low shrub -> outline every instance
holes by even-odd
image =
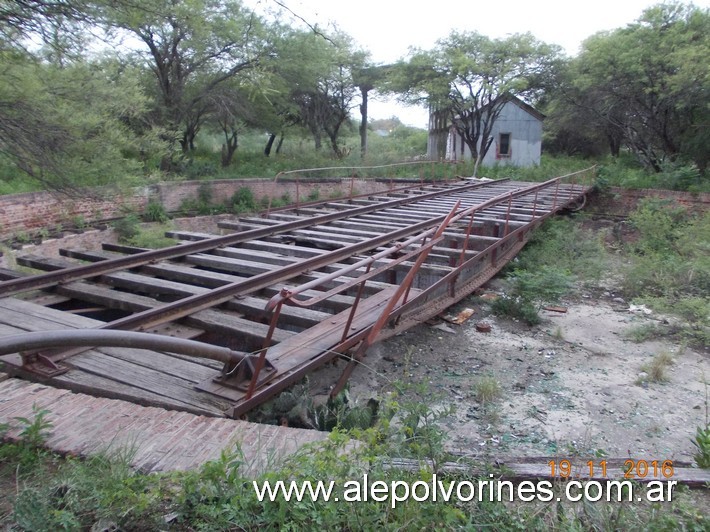
[[[148,222],[157,222],[161,223],[166,222],[170,218],[164,206],[159,202],[155,200],[150,200],[146,206],[144,214],[144,219]]]
[[[516,269],[508,274],[507,281],[509,288],[507,293],[493,302],[492,307],[493,313],[523,320],[530,325],[534,325],[540,322],[538,311],[546,304],[556,303],[571,290],[572,284],[574,278],[567,272],[551,266],[543,266],[535,270]]]
[[[120,242],[126,243],[136,236],[140,231],[140,220],[138,216],[134,214],[129,214],[113,222],[113,228],[117,235]]]

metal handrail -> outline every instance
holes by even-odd
[[[373,262],[377,259],[373,256],[341,269],[327,276],[300,286],[292,291],[284,289],[270,300],[266,306],[267,310],[273,309],[269,330],[263,344],[245,397],[246,401],[253,396],[260,373],[266,361],[266,355],[270,346],[272,336],[279,318],[283,304],[287,302],[296,294],[314,287],[363,266],[367,266],[367,272],[358,278],[356,284],[361,284],[358,294],[350,310],[341,341],[345,340],[351,324],[356,313],[362,292],[367,281],[372,275],[369,270]],[[448,215],[441,221],[437,227],[424,231],[402,243],[391,247],[377,254],[380,259],[401,249],[417,241],[422,240],[422,245],[416,251],[417,260],[373,327],[380,329],[384,314],[388,315],[403,295],[405,303],[413,279],[434,245],[442,239],[443,231],[449,224],[460,204],[460,199],[455,204]],[[433,238],[426,244],[426,238],[433,234]],[[387,269],[391,268],[393,264],[389,263]],[[304,306],[304,302],[300,302],[300,306]]]

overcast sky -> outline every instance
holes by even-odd
[[[597,32],[623,27],[637,19],[647,7],[658,4],[661,0],[490,0],[436,1],[420,2],[410,0],[278,0],[311,24],[323,26],[334,23],[347,34],[351,35],[362,48],[370,52],[373,62],[384,64],[405,57],[410,47],[431,48],[437,39],[447,36],[451,30],[473,30],[497,39],[511,34],[530,32],[544,42],[561,45],[569,56],[576,55],[583,40]],[[406,124],[426,128],[426,110],[418,108],[408,108],[388,102],[371,101],[370,116],[374,118],[387,118],[395,114]],[[250,5],[273,5],[273,0],[248,0]],[[701,7],[710,7],[710,0],[695,0],[694,4]]]

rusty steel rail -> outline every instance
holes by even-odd
[[[385,203],[359,207],[296,221],[282,223],[274,226],[244,231],[238,233],[200,240],[176,246],[142,252],[98,263],[80,266],[43,274],[0,282],[0,298],[15,295],[23,292],[50,287],[59,284],[92,277],[116,271],[138,267],[153,262],[177,258],[190,254],[203,252],[218,248],[321,224],[383,209],[396,207],[441,195],[441,190],[391,201]],[[463,191],[482,187],[486,183],[475,183],[461,186],[458,190]]]
[[[255,275],[247,279],[222,286],[205,293],[183,298],[174,302],[140,312],[101,325],[96,329],[105,330],[118,330],[145,329],[179,319],[199,311],[213,307],[226,302],[236,296],[249,293],[272,285],[280,280],[307,270],[313,270],[410,235],[440,222],[445,216],[439,216],[368,240],[357,244],[353,244],[331,252],[295,263],[280,270]],[[67,350],[57,350],[35,353],[51,365],[87,350],[80,347]],[[94,267],[93,273],[89,277],[108,271],[115,271],[117,262],[124,262],[121,258],[78,267],[80,278],[87,276],[83,270]],[[301,226],[301,223],[288,223],[277,226],[278,230],[266,234],[274,234],[285,231],[284,226]],[[67,269],[45,274],[46,278],[55,274],[60,277]],[[125,257],[130,258],[148,255],[153,252],[145,252]],[[35,279],[30,277],[5,282],[10,283]],[[167,249],[195,247],[188,244]],[[152,261],[141,260],[136,264],[145,264]],[[385,203],[389,205],[402,202],[396,201]],[[196,244],[202,244],[206,241],[197,241]],[[183,255],[190,252],[183,249]]]
[[[513,199],[534,194],[534,206],[537,206],[538,195],[541,191],[555,187],[552,207],[544,216],[540,215],[540,220],[552,214],[564,205],[574,194],[574,189],[564,195],[560,194],[560,182],[576,175],[575,173],[556,178],[543,183],[523,187],[498,196],[458,212],[458,202],[448,215],[444,217],[432,238],[438,242],[447,226],[471,216],[466,232],[467,240],[470,236],[475,214],[493,206],[504,203],[507,207],[503,237],[495,244],[485,250],[484,254],[491,255],[493,264],[487,271],[492,272],[498,271],[496,251],[514,237],[520,242],[512,249],[517,252],[524,243],[521,228],[510,233],[509,228],[510,215]],[[407,301],[406,295],[410,289],[412,281],[434,244],[420,247],[422,252],[375,323],[354,341],[349,341],[356,346],[343,373],[331,391],[331,397],[341,391],[358,362],[362,360],[368,348],[375,342],[387,323],[401,314],[403,310],[417,304],[417,300]],[[293,296],[322,284],[322,280],[316,280],[292,289],[283,289],[267,303],[267,309],[273,310],[270,333],[274,327],[283,304],[294,304],[300,306],[308,306],[326,299],[326,294],[304,301],[298,301]],[[356,306],[366,282],[370,278],[369,269],[374,261],[366,259],[339,271],[351,271],[359,267],[367,267],[365,274],[352,280],[350,285],[360,284],[354,307]],[[242,404],[235,407],[233,412],[238,415],[244,413],[262,398],[254,398],[255,386],[251,384]],[[444,278],[452,287],[466,264],[477,260],[464,261],[467,246],[463,246],[457,268]],[[343,351],[343,346],[348,345],[348,329],[354,314],[354,309],[348,317],[339,346],[334,348],[334,352]],[[270,390],[263,395],[267,399],[283,386],[272,386]],[[260,359],[265,360],[269,345],[266,341],[261,352]],[[303,373],[296,372],[284,381],[290,384]],[[327,292],[329,296],[341,291],[337,288]],[[404,300],[400,308],[395,310],[404,294]],[[382,253],[386,255],[393,251],[389,249]],[[491,273],[487,273],[482,277],[489,277]],[[432,229],[426,233],[432,235]],[[326,358],[333,358],[330,353]]]
[[[372,343],[441,311],[497,272],[525,243],[531,231],[547,217],[561,209],[573,207],[589,187],[572,182],[584,171],[538,183],[519,183],[508,180],[463,183],[456,186],[433,184],[397,192],[394,199],[385,192],[350,202],[322,201],[302,210],[275,214],[269,220],[247,219],[223,227],[245,229],[236,233],[212,238],[199,234],[176,235],[191,241],[165,249],[146,251],[115,249],[128,255],[118,256],[88,252],[69,255],[95,263],[66,267],[69,262],[32,259],[27,265],[36,264],[47,273],[0,282],[0,298],[31,290],[40,289],[84,303],[83,309],[103,305],[128,312],[97,323],[58,342],[27,343],[22,350],[23,369],[50,377],[63,369],[60,363],[122,334],[176,323],[248,335],[250,347],[237,351],[221,347],[205,356],[225,363],[216,385],[201,383],[196,388],[231,399],[232,406],[225,415],[239,416],[337,355],[349,361],[333,392],[342,387]],[[167,295],[158,299],[127,298],[94,289],[105,284]],[[232,308],[246,313],[239,325],[201,325]],[[290,344],[281,319],[296,328]],[[173,344],[188,351],[196,346],[182,341]],[[155,344],[147,349],[182,352]],[[259,323],[259,333],[242,333]],[[296,319],[324,327],[296,325]],[[208,338],[196,345],[216,347]],[[319,346],[312,354],[308,345]]]
[[[356,354],[360,358],[384,325],[389,314],[398,303],[403,294],[405,303],[411,283],[433,246],[441,240],[443,232],[453,218],[461,202],[456,202],[449,214],[445,216],[437,228],[422,233],[402,243],[352,265],[341,269],[329,275],[291,290],[284,289],[267,303],[266,310],[273,310],[269,332],[266,338],[249,387],[245,399],[250,400],[253,394],[262,368],[265,362],[272,335],[280,314],[283,305],[289,303],[296,294],[320,286],[345,274],[362,267],[367,267],[365,274],[353,280],[352,283],[360,285],[356,297],[344,326],[341,341],[346,340],[360,301],[363,290],[368,279],[372,277],[370,268],[375,261],[400,251],[405,247],[422,239],[422,244],[415,253],[417,260],[408,273],[404,281],[388,304],[375,324],[373,331],[361,345]],[[312,298],[308,304],[298,301],[298,305],[303,307],[318,302],[321,298]],[[331,394],[336,395],[342,388],[338,383]],[[344,289],[340,287],[336,290],[329,293],[339,293]],[[395,264],[390,262],[384,270],[391,268]],[[426,244],[426,238],[432,236],[430,242]]]

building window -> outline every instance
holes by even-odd
[[[500,133],[498,141],[497,150],[497,158],[509,158],[511,155],[511,133]]]

